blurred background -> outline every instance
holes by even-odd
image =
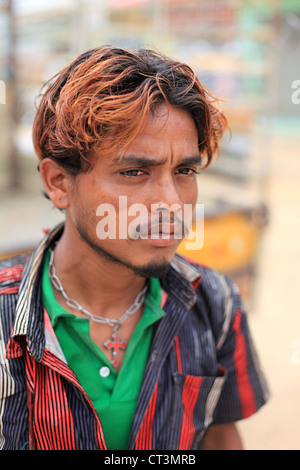
[[[300,0],[64,0],[44,2],[36,0],[0,0],[0,258],[22,250],[30,250],[43,235],[44,230],[62,220],[62,215],[42,196],[42,187],[31,140],[31,128],[41,85],[80,53],[92,47],[108,44],[130,48],[149,47],[186,62],[195,69],[200,80],[223,100],[221,106],[227,114],[233,137],[225,136],[222,142],[220,156],[211,167],[199,176],[199,202],[205,204],[204,247],[197,252],[186,251],[184,241],[178,251],[229,275],[239,286],[249,313],[249,322],[271,392],[270,402],[256,415],[239,424],[245,447],[249,450],[300,450],[300,315],[298,289],[300,222],[299,218],[300,186]]]

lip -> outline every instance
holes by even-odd
[[[152,245],[159,247],[168,247],[173,245],[179,240],[174,237],[174,234],[168,234],[168,238],[162,238],[163,234],[161,233],[159,233],[158,238],[151,238],[151,236],[147,237],[149,238],[144,239],[144,241],[149,243]]]
[[[149,229],[148,236],[145,240],[149,242],[151,244],[160,247],[165,247],[174,245],[177,241],[182,239],[175,235],[179,232],[174,232],[174,228],[173,226],[169,226],[169,230],[165,231],[165,232],[160,229],[161,230],[157,233],[155,230],[153,234]]]
[[[174,237],[175,233],[177,236],[177,234],[182,233],[182,225],[171,223],[169,224],[161,224],[163,225],[149,227],[148,233],[148,237],[149,237],[153,236],[157,238],[159,237],[160,238],[164,236],[167,238]]]

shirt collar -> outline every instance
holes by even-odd
[[[11,337],[22,335],[28,335],[28,348],[34,350],[36,344],[44,341],[43,320],[44,315],[41,295],[41,283],[44,260],[49,247],[55,243],[62,235],[64,228],[63,222],[56,227],[46,235],[34,250],[31,255],[25,266],[20,286],[18,300],[16,308],[16,319]],[[196,298],[195,288],[201,280],[201,276],[197,268],[179,255],[175,254],[170,266],[167,275],[160,279],[161,284],[164,291],[177,302],[189,310],[195,302]],[[42,347],[39,350],[38,356],[42,356]]]
[[[53,326],[54,328],[62,317],[66,317],[70,319],[74,319],[74,315],[65,309],[56,301],[53,288],[50,279],[48,271],[50,253],[48,251],[45,257],[42,278],[42,294],[43,304],[51,320]],[[160,308],[161,302],[161,287],[158,279],[152,278],[149,281],[149,285],[145,300],[145,304],[156,316],[158,320],[164,315],[164,311]]]
[[[173,258],[168,272],[166,276],[160,279],[163,288],[176,302],[180,304],[188,310],[196,303],[196,290],[201,280],[201,275],[197,266],[192,265],[188,260],[176,253]]]
[[[22,278],[20,285],[18,299],[16,306],[15,322],[11,337],[13,339],[27,335],[27,345],[29,353],[37,360],[41,362],[45,344],[44,321],[44,311],[41,296],[41,280],[44,258],[48,249],[55,241],[59,239],[63,231],[64,225],[60,224],[54,229],[46,235],[33,251],[25,265]]]

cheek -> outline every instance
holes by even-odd
[[[184,204],[192,204],[193,206],[196,204],[198,197],[198,186],[196,178],[188,183],[181,187],[181,191],[180,193],[181,199]]]
[[[198,199],[198,187],[197,182],[192,182],[192,184],[186,187],[185,191],[184,192],[183,190],[181,202],[182,200],[183,210],[184,214],[190,214],[186,216],[188,217],[192,216],[192,215],[195,211]]]
[[[105,187],[105,181],[103,184],[97,179],[91,176],[91,178],[81,182],[77,187],[76,191],[73,195],[72,206],[75,211],[80,210],[85,214],[89,213],[89,216],[96,216],[97,209],[99,205],[112,204],[117,210],[118,198],[116,195],[116,191],[112,188],[109,189]]]
[[[68,215],[73,220],[74,225],[84,227],[86,232],[90,232],[95,230],[96,225],[97,221],[97,208],[100,203],[100,198],[98,197],[93,185],[78,185],[76,191],[73,192],[70,205],[68,211]]]

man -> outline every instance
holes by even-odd
[[[1,325],[1,449],[147,449],[242,449],[242,444],[234,422],[255,413],[266,401],[267,393],[247,327],[247,322],[236,287],[225,277],[207,268],[192,264],[175,253],[188,225],[186,208],[197,204],[197,172],[209,164],[227,125],[225,116],[216,108],[214,97],[206,91],[188,66],[146,50],[135,52],[112,47],[104,47],[89,51],[78,58],[56,76],[42,97],[33,126],[33,139],[46,194],[57,208],[65,211],[65,223],[50,232],[28,258],[24,255],[2,262],[0,271]]]

